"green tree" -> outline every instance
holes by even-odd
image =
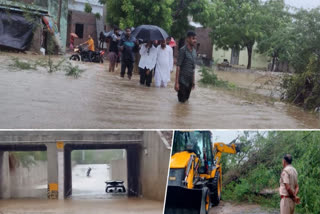
[[[295,42],[293,38],[294,35],[291,34],[292,16],[288,11],[283,0],[271,0],[266,2],[263,6],[263,10],[266,11],[264,17],[265,23],[267,23],[264,27],[264,32],[262,36],[258,41],[258,52],[266,55],[272,58],[272,65],[271,69],[273,72],[275,65],[277,59],[282,62],[288,62],[289,58],[288,53],[293,46],[292,42]]]
[[[250,69],[251,67],[251,60],[253,51],[253,47],[256,42],[263,36],[265,26],[267,25],[265,18],[268,15],[272,16],[272,14],[266,14],[267,11],[264,11],[262,5],[259,0],[232,0],[228,1],[222,0],[214,0],[210,8],[210,20],[213,20],[208,24],[212,30],[211,37],[213,41],[217,48],[227,49],[231,49],[240,50],[246,48],[248,53],[248,61],[247,68]]]
[[[286,56],[290,65],[295,69],[295,74],[289,75],[283,79],[282,85],[284,90],[283,93],[283,97],[288,101],[302,106],[307,109],[315,109],[316,107],[320,107],[320,97],[319,99],[320,89],[319,74],[320,68],[320,7],[309,11],[305,10],[300,10],[293,15],[293,21],[289,28],[286,43]]]
[[[91,13],[92,11],[92,7],[89,3],[85,3],[85,6],[84,11],[87,13]]]
[[[189,24],[189,18],[191,18],[192,16],[193,21],[198,22],[203,25],[206,26],[209,21],[209,12],[210,12],[209,8],[210,4],[208,0],[177,0],[179,1],[174,1],[172,5],[172,13],[173,23],[171,29],[171,35],[176,38],[184,38],[187,30],[194,28]]]
[[[275,191],[272,196],[262,194],[262,189],[275,190],[279,185],[279,180],[282,168],[281,162],[284,154],[291,154],[293,157],[293,166],[297,169],[298,175],[298,179],[300,190],[298,195],[301,199],[301,205],[297,206],[298,213],[320,213],[320,190],[318,187],[320,184],[320,145],[319,147],[320,132],[316,131],[269,131],[267,132],[245,132],[240,138],[240,142],[244,144],[242,152],[236,155],[224,155],[224,162],[222,163],[224,170],[224,174],[223,183],[225,187],[222,195],[227,199],[242,201],[253,201],[259,203],[267,204],[278,209],[279,203],[279,199],[278,192]]]
[[[106,0],[107,12],[107,22],[112,25],[116,25],[122,28],[129,26],[136,26],[144,24],[150,24],[159,26],[169,32],[172,25],[172,19],[171,14],[172,12],[171,7],[173,0],[152,1],[150,0],[147,1],[143,0],[120,0],[116,1],[112,0]]]

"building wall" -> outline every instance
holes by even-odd
[[[199,48],[197,53],[201,55],[205,55],[205,58],[212,59],[212,54],[213,44],[210,38],[210,29],[201,27],[200,28],[196,28],[197,39],[197,43],[200,44]]]
[[[142,155],[141,162],[142,160],[141,169],[141,173],[142,193],[143,197],[153,200],[164,201],[165,194],[166,190],[168,169],[171,152],[171,148],[169,144],[166,140],[164,136],[158,131],[148,131],[144,133],[143,138],[143,142],[144,148],[141,155]]]
[[[257,44],[255,44],[253,49],[252,58],[252,68],[267,68],[270,60],[269,59],[267,56],[257,53]],[[231,49],[227,50],[220,49],[216,50],[215,46],[213,46],[213,54],[212,54],[214,62],[217,63],[222,63],[224,59],[228,59],[229,63],[231,60]],[[242,66],[247,66],[248,60],[248,55],[247,50],[245,47],[244,49],[240,51],[239,58],[239,65]]]
[[[75,0],[71,1],[67,1],[70,3],[68,4],[69,10],[74,10],[82,12],[84,12],[85,7],[85,3],[87,3],[87,2],[91,5],[92,9],[92,13],[95,14],[95,13],[99,13],[101,16],[102,18],[103,14],[104,6],[98,3],[98,1],[92,0],[80,1],[82,0]]]
[[[110,164],[111,170],[111,179],[113,180],[117,180],[124,181],[124,185],[127,189],[127,182],[128,178],[127,173],[127,159],[123,159],[119,160],[112,160]]]
[[[81,39],[79,38],[75,39],[75,45],[78,45],[86,41],[87,41],[89,33],[91,35],[95,42],[95,47],[98,44],[96,26],[96,18],[94,14],[89,14],[85,12],[75,11],[76,10],[72,10],[70,11],[69,12],[69,16],[68,21],[69,19],[68,27],[67,44],[69,47],[70,35],[71,32],[75,32],[76,24],[82,24],[84,25],[83,38]]]
[[[9,152],[1,152],[5,155],[2,156],[2,168],[3,166],[2,172],[5,176],[2,175],[2,183],[1,185],[4,189],[0,191],[0,198],[47,198],[47,161],[35,161],[35,164],[31,164],[28,166],[24,166],[20,164],[11,169],[9,166]]]
[[[68,1],[62,1],[62,5],[60,23],[60,31],[61,43],[61,47],[62,51],[65,51],[66,44],[67,38],[67,30],[68,12]],[[48,7],[49,15],[51,15],[55,21],[56,19],[57,21],[58,11],[58,6],[59,8],[58,1],[56,0],[48,0]]]

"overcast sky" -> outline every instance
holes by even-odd
[[[320,6],[320,0],[285,0],[286,4],[288,4],[288,5],[300,8],[302,7],[306,9],[309,9],[314,8]]]
[[[212,138],[213,142],[222,142],[228,144],[233,140],[237,138],[238,136],[242,136],[244,131],[242,130],[211,130],[212,134]],[[268,133],[268,131],[264,130],[260,130],[258,131],[260,134],[264,134],[264,135]],[[251,138],[252,137],[255,135],[256,131],[255,130],[251,130],[253,131],[250,134]],[[239,143],[239,140],[236,142]]]

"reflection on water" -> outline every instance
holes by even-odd
[[[62,71],[50,74],[40,68],[36,71],[20,71],[14,72],[8,71],[6,65],[10,62],[9,58],[1,55],[0,60],[0,115],[0,128],[110,128],[114,129],[133,128],[162,128],[166,129],[175,128],[244,128],[320,128],[319,119],[315,115],[304,112],[298,108],[283,104],[271,104],[266,101],[248,101],[242,97],[219,90],[197,86],[191,95],[189,102],[185,104],[179,104],[173,86],[173,80],[166,89],[140,87],[138,83],[138,75],[134,75],[131,81],[119,78],[119,72],[111,73],[107,72],[107,64],[94,64],[78,62],[80,68],[85,69],[80,78],[66,77]],[[252,81],[250,74],[241,75],[227,74],[229,78],[234,77],[239,83],[244,85]],[[172,81],[174,76],[173,72]]]

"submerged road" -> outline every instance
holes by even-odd
[[[83,164],[74,166],[72,171],[73,193],[69,199],[63,200],[30,199],[22,199],[0,200],[0,214],[92,214],[90,213],[99,214],[111,213],[118,214],[126,214],[130,213],[135,214],[145,213],[150,214],[162,214],[163,208],[163,202],[148,200],[141,198],[128,198],[126,194],[109,194],[105,193],[105,181],[111,179],[109,169],[106,164]],[[86,171],[90,166],[92,169],[89,177],[86,176]],[[38,198],[45,198],[46,190],[43,194],[38,196]],[[38,188],[45,188],[47,185],[42,185]],[[29,196],[30,192],[35,190],[29,189]],[[118,169],[122,171],[127,169]]]
[[[271,103],[265,100],[252,99],[250,95],[245,98],[229,91],[204,87],[197,87],[192,93],[189,102],[184,104],[179,104],[173,87],[173,80],[167,88],[148,88],[138,85],[138,77],[136,73],[131,81],[119,78],[119,72],[111,73],[107,72],[107,63],[103,64],[77,63],[84,71],[78,79],[68,77],[61,71],[49,73],[43,68],[38,66],[37,70],[14,70],[10,66],[12,55],[8,56],[1,53],[0,58],[0,128],[26,128],[89,129],[93,128],[112,129],[156,129],[189,128],[204,129],[213,128],[236,129],[265,129],[320,128],[320,120],[316,115],[307,113],[296,107],[279,102]],[[22,54],[18,57],[27,57],[29,62],[35,61],[40,56],[27,56]]]
[[[162,214],[163,202],[151,201],[143,199],[137,198],[133,199],[129,198],[123,198],[119,199],[100,199],[86,200],[51,200],[29,199],[4,200],[0,200],[0,213],[3,214],[88,214],[92,213],[97,214],[113,213],[120,214],[126,214],[130,213],[135,214],[145,213],[152,214]]]

